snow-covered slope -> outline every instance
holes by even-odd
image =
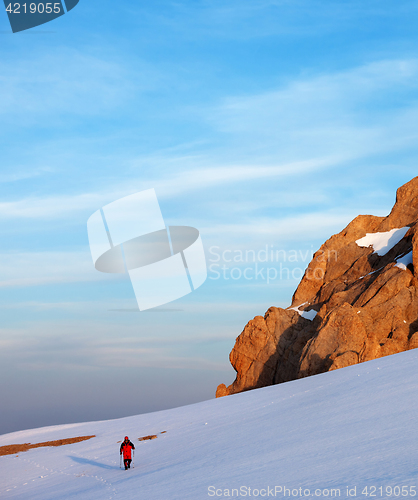
[[[55,448],[38,448],[20,454],[0,457],[0,499],[54,500],[75,498],[84,500],[125,499],[154,500],[224,498],[227,494],[237,496],[285,497],[283,487],[287,497],[300,497],[300,492],[314,496],[339,496],[332,488],[340,488],[340,498],[347,498],[347,487],[356,489],[356,498],[368,498],[361,493],[365,487],[377,497],[400,496],[413,497],[418,480],[418,351],[409,351],[400,354],[304,379],[176,409],[110,421],[58,426],[14,433],[0,436],[0,445],[29,442],[33,443],[71,437],[96,434],[96,438],[79,443]],[[119,443],[126,433],[136,445],[135,468],[127,471],[119,469]],[[139,442],[137,438],[150,434],[159,434],[156,440]]]

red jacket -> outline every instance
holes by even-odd
[[[131,454],[132,453],[132,449],[136,449],[131,441],[126,442],[125,440],[121,445],[120,450],[121,455],[123,453],[124,460],[133,458],[132,457]]]

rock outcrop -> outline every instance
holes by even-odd
[[[217,397],[292,380],[340,368],[418,347],[418,176],[397,190],[396,203],[387,218],[360,214],[344,230],[328,239],[314,255],[293,297],[292,306],[287,309],[271,307],[264,316],[258,316],[249,322],[237,339],[230,355],[230,361],[237,373],[235,381],[228,387],[221,383],[217,390]]]

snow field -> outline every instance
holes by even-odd
[[[101,500],[105,499],[194,500],[224,497],[233,490],[254,497],[256,492],[274,493],[276,486],[310,491],[313,497],[316,489],[329,493],[331,488],[340,489],[340,498],[347,498],[347,487],[356,489],[357,498],[368,498],[360,493],[364,487],[417,486],[418,456],[418,350],[403,353],[308,378],[175,409],[116,420],[59,426],[18,432],[0,436],[0,445],[43,441],[94,434],[98,437],[87,441],[55,448],[36,448],[20,454],[0,457],[0,499],[58,500],[62,499]],[[127,471],[119,469],[119,443],[127,434],[136,446],[135,468]],[[140,442],[136,438],[157,433],[158,439]],[[281,492],[275,498],[286,498]]]

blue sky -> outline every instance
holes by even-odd
[[[51,424],[118,417],[213,398],[217,383],[230,383],[235,376],[227,357],[236,337],[251,317],[262,314],[272,305],[288,307],[299,276],[308,263],[306,256],[360,213],[387,214],[394,202],[396,188],[416,175],[418,144],[418,5],[411,1],[164,1],[151,2],[80,0],[80,4],[64,17],[26,32],[12,34],[5,11],[0,14],[0,226],[1,232],[0,299],[0,432]],[[267,279],[232,279],[231,267],[243,270],[247,263],[218,262],[229,267],[221,280],[211,270],[204,286],[160,311],[126,312],[136,304],[128,278],[97,273],[92,264],[86,232],[87,218],[102,206],[124,196],[154,187],[167,224],[194,226],[200,230],[209,266],[225,250],[237,251],[270,249],[299,252],[298,262],[273,262],[271,268],[288,267],[291,274],[267,283]]]

